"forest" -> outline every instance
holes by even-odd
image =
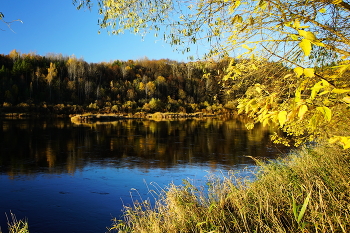
[[[209,179],[205,187],[198,187],[186,180],[183,186],[172,185],[158,193],[156,203],[152,205],[146,201],[124,207],[124,220],[115,219],[109,230],[123,232],[349,232],[350,227],[349,183],[350,171],[350,38],[350,2],[346,0],[327,1],[323,0],[307,1],[264,0],[258,1],[205,0],[191,1],[173,0],[121,1],[104,0],[97,3],[100,30],[105,30],[116,36],[128,31],[141,36],[152,32],[181,52],[189,52],[192,45],[203,43],[209,47],[203,61],[187,62],[142,59],[134,61],[114,61],[95,64],[89,64],[73,56],[22,54],[15,50],[0,56],[0,99],[2,113],[31,111],[51,113],[114,112],[118,113],[155,112],[224,112],[232,109],[246,118],[245,127],[251,129],[257,126],[278,127],[282,133],[270,135],[273,142],[296,147],[288,155],[266,162],[252,157],[259,167],[255,180],[251,181],[232,176]],[[95,1],[89,0],[72,1],[78,9],[93,9]]]
[[[232,109],[232,94],[225,92],[221,82],[230,59],[223,59],[217,63],[213,61],[184,63],[166,59],[158,60],[150,60],[146,58],[124,61],[117,60],[108,62],[94,63],[88,63],[81,58],[79,59],[74,56],[64,56],[60,54],[49,54],[41,56],[34,53],[22,54],[18,51],[14,50],[7,55],[0,55],[0,100],[2,112],[27,112],[66,113],[99,112],[108,113],[163,112],[194,112],[203,111],[214,112]]]

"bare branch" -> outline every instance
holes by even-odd
[[[0,20],[14,33],[16,32],[12,30],[11,25],[12,23],[17,21],[23,23],[22,20],[19,19],[8,22],[3,19],[4,17],[4,15],[1,11],[0,14]],[[0,28],[1,31],[5,31],[5,30]]]

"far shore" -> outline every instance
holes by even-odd
[[[0,113],[0,118],[11,119],[24,119],[55,118],[70,118],[73,123],[83,123],[104,122],[120,120],[127,119],[143,119],[164,120],[169,119],[174,120],[178,119],[199,118],[211,118],[232,116],[236,114],[234,112],[218,113],[210,113],[202,112],[188,113],[178,112],[180,113],[169,112],[165,112],[147,113],[143,112],[129,113],[93,113],[71,114],[61,114],[49,113],[27,112],[29,113],[21,112],[15,112],[11,113]]]

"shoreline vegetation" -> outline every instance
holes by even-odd
[[[167,113],[155,112],[157,113],[149,114],[144,113],[126,114],[89,114],[91,113],[83,114],[79,114],[70,116],[73,123],[80,123],[101,122],[105,122],[121,120],[126,119],[146,119],[161,120],[172,119],[176,120],[177,119],[200,118],[213,118],[222,116],[223,115],[213,114],[206,114],[201,112],[195,113]]]
[[[112,121],[126,119],[167,119],[200,118],[205,118],[228,117],[236,116],[236,112],[216,113],[209,113],[201,112],[189,113],[177,112],[179,113],[171,112],[166,112],[146,113],[142,112],[132,113],[94,113],[72,114],[47,114],[43,115],[39,113],[31,113],[15,112],[10,113],[0,113],[0,117],[10,119],[43,118],[50,117],[55,118],[71,118],[72,122],[92,122],[101,121],[103,122],[108,121]]]
[[[124,220],[115,219],[110,231],[125,232],[259,232],[350,232],[350,155],[349,150],[344,150],[339,147],[320,144],[315,146],[307,146],[294,150],[289,155],[273,161],[265,162],[257,161],[258,167],[255,181],[248,181],[233,174],[223,177],[209,176],[207,185],[203,187],[197,187],[187,180],[180,186],[170,185],[165,189],[153,191],[156,203],[151,205],[149,200],[143,200],[135,201],[132,206],[124,206]]]
[[[29,233],[29,227],[28,222],[26,219],[22,220],[17,220],[16,216],[11,212],[10,213],[10,219],[9,217],[6,213],[6,215],[8,223],[7,229],[9,233]],[[2,230],[0,225],[0,233],[2,233]]]

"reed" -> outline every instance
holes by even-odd
[[[271,232],[350,232],[350,151],[328,145],[319,145],[312,147],[304,147],[292,152],[288,156],[272,161],[263,162],[257,161],[259,165],[256,174],[256,179],[251,181],[236,177],[233,173],[224,177],[210,176],[205,186],[197,187],[187,180],[183,185],[178,186],[171,184],[165,189],[158,191],[155,204],[151,205],[149,201],[135,201],[132,206],[124,206],[124,220],[115,219],[109,231],[130,232],[150,232],[154,233],[167,232]]]
[[[10,217],[6,214],[8,225],[8,232],[11,233],[29,233],[28,225],[28,221],[26,220],[17,220],[16,216],[11,212],[10,215]],[[2,233],[1,228],[0,229],[0,233]]]

